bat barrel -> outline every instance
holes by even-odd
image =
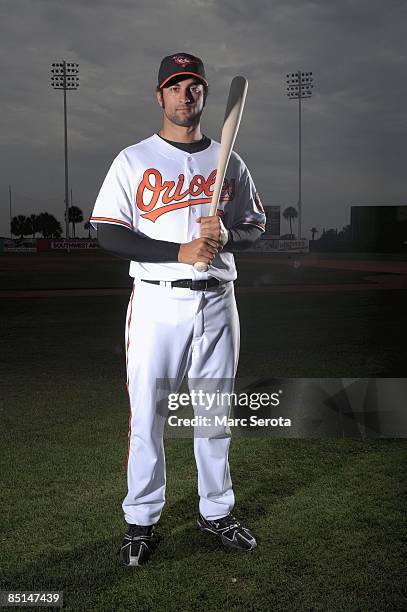
[[[230,87],[222,131],[220,147],[220,152],[213,193],[209,212],[209,216],[215,215],[219,203],[220,195],[230,157],[240,124],[247,93],[248,86],[248,82],[246,78],[241,76],[237,76],[232,79]],[[194,265],[195,269],[200,272],[207,271],[208,267],[204,262],[196,262]]]

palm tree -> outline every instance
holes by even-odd
[[[291,238],[293,238],[292,225],[292,219],[297,218],[298,216],[297,210],[293,207],[288,207],[284,210],[283,215],[283,217],[287,220],[288,218],[290,225],[290,230]]]
[[[33,239],[35,238],[35,234],[38,230],[38,224],[37,226],[38,216],[35,214],[31,214],[29,218],[29,219],[31,223],[31,231]]]
[[[12,218],[11,225],[11,231],[12,235],[19,236],[22,240],[25,234],[26,235],[30,233],[29,223],[26,222],[30,220],[26,216],[22,215],[19,215]]]
[[[84,225],[84,229],[87,230],[88,230],[88,239],[91,239],[91,232],[92,226],[90,222],[88,220]]]
[[[44,238],[60,238],[62,234],[62,229],[60,224],[58,220],[52,215],[48,213],[40,213],[37,218],[37,231],[41,232]]]
[[[73,236],[75,239],[75,224],[83,221],[83,213],[82,211],[79,207],[75,206],[70,206],[68,210],[68,218],[70,223],[71,221],[73,228]]]
[[[313,227],[310,230],[310,231],[312,235],[312,240],[313,242],[315,238],[315,234],[320,232],[319,231],[317,228]]]

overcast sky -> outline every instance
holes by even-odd
[[[184,50],[203,58],[211,90],[202,119],[203,132],[218,141],[230,82],[237,73],[249,78],[248,98],[235,148],[249,167],[264,205],[297,206],[298,194],[298,102],[286,98],[286,72],[312,71],[314,76],[314,96],[303,102],[303,235],[310,237],[309,228],[341,228],[350,221],[350,204],[392,205],[406,204],[407,89],[406,80],[407,56],[406,45],[407,1],[401,0],[151,0],[0,0],[1,89],[0,142],[0,235],[9,236],[9,183],[13,193],[13,215],[49,211],[64,223],[63,95],[50,87],[51,63],[63,59],[80,63],[80,88],[68,94],[70,177],[74,203],[88,216],[110,163],[121,149],[151,135],[161,127],[161,111],[153,98],[161,57]],[[282,231],[289,231],[283,222]]]

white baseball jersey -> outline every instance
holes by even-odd
[[[121,151],[114,160],[101,187],[90,220],[93,227],[106,222],[120,225],[153,239],[181,243],[185,243],[200,237],[200,226],[195,219],[208,215],[221,145],[213,140],[207,149],[194,153],[188,153],[173,146],[155,134],[150,137]],[[242,224],[252,224],[264,230],[266,220],[263,208],[250,173],[239,155],[232,151],[221,194],[218,210],[227,229]],[[129,275],[135,279],[174,280],[185,278],[199,280],[214,277],[224,282],[236,279],[236,271],[233,253],[219,252],[208,271],[200,273],[191,265],[177,262],[155,263],[130,261]]]

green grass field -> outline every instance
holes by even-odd
[[[126,449],[128,402],[124,389],[123,332],[127,296],[77,297],[2,300],[3,352],[1,408],[1,589],[41,589],[64,590],[65,610],[127,611],[201,610],[352,611],[399,611],[407,609],[405,566],[402,559],[406,552],[406,441],[396,440],[235,438],[231,444],[230,463],[237,501],[236,512],[256,533],[260,547],[249,555],[225,551],[194,528],[197,510],[196,475],[191,439],[166,439],[168,498],[157,532],[161,539],[152,563],[133,572],[118,566],[116,555],[124,527],[120,505],[126,488],[124,465]],[[237,294],[242,330],[239,376],[306,377],[405,377],[406,352],[400,333],[407,309],[407,290],[341,292]],[[88,258],[77,253],[69,261],[62,253],[46,263],[21,257],[19,270],[0,259],[1,288],[25,289],[31,287],[128,287],[127,263],[99,256]],[[254,271],[244,262],[240,283],[265,282],[270,274],[281,283],[359,282],[367,273],[274,267],[270,272],[266,262]]]

